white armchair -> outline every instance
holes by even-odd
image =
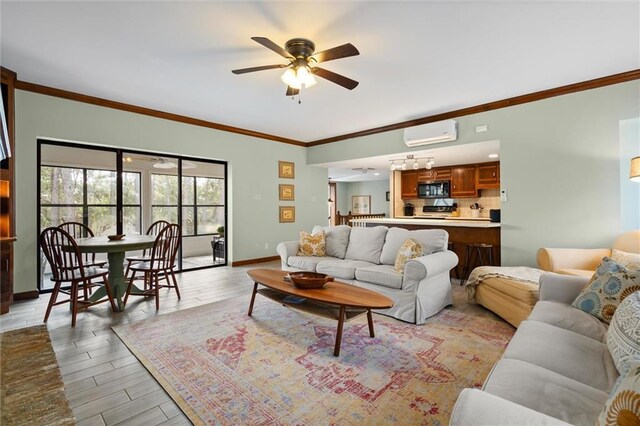
[[[618,250],[631,253],[640,253],[640,230],[634,230],[621,234],[615,241],[612,248],[604,248],[589,249],[571,248],[540,248],[537,253],[537,263],[540,269],[547,271],[568,275],[573,275],[587,277],[591,277],[600,263],[603,257],[612,255],[612,249]]]

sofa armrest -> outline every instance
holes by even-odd
[[[611,256],[611,249],[586,249],[564,248],[540,248],[537,252],[537,263],[539,268],[543,270],[552,272],[566,269],[595,270],[605,256]]]
[[[458,256],[452,251],[446,250],[415,258],[407,262],[405,266],[404,275],[403,290],[406,290],[405,283],[412,282],[416,285],[421,281],[428,277],[436,276],[443,273],[447,273],[458,264]]]
[[[539,280],[539,301],[553,301],[567,304],[571,304],[590,280],[586,277],[565,275],[553,273],[543,273]]]
[[[454,407],[450,420],[450,425],[495,425],[499,426],[526,425],[570,425],[563,421],[499,397],[477,389],[464,389],[460,394]]]
[[[287,242],[282,242],[278,244],[276,250],[281,259],[282,265],[286,266],[289,257],[297,255],[299,248],[299,241],[289,241]]]

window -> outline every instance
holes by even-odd
[[[165,220],[171,223],[178,223],[178,176],[174,175],[151,174],[151,209],[152,223],[159,220]]]
[[[41,166],[41,190],[40,194],[41,208],[41,228],[56,226],[64,222],[73,221],[83,223],[91,228],[95,235],[116,234],[116,171],[107,170],[50,166]],[[140,201],[140,173],[129,173],[123,173],[123,179],[125,232],[139,233],[141,225],[140,214],[141,210]]]
[[[182,227],[184,235],[203,235],[216,233],[219,226],[224,225],[225,210],[224,203],[224,179],[216,178],[188,176],[183,176],[182,181]]]

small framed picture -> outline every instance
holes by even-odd
[[[288,223],[295,222],[295,206],[280,206],[279,209],[279,222],[282,223]]]
[[[279,200],[284,201],[293,201],[295,200],[294,195],[294,185],[292,184],[280,184],[279,187]]]
[[[370,214],[370,202],[371,196],[363,196],[359,195],[357,196],[352,196],[352,203],[351,214]]]
[[[295,178],[295,163],[291,162],[282,161],[278,161],[278,169],[279,175],[278,173],[279,178],[284,178],[291,179]]]

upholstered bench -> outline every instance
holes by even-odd
[[[465,285],[468,295],[478,303],[501,317],[517,328],[522,321],[528,317],[533,307],[539,299],[539,287],[538,280],[543,271],[534,268],[524,267],[490,267],[483,266],[474,269]]]

